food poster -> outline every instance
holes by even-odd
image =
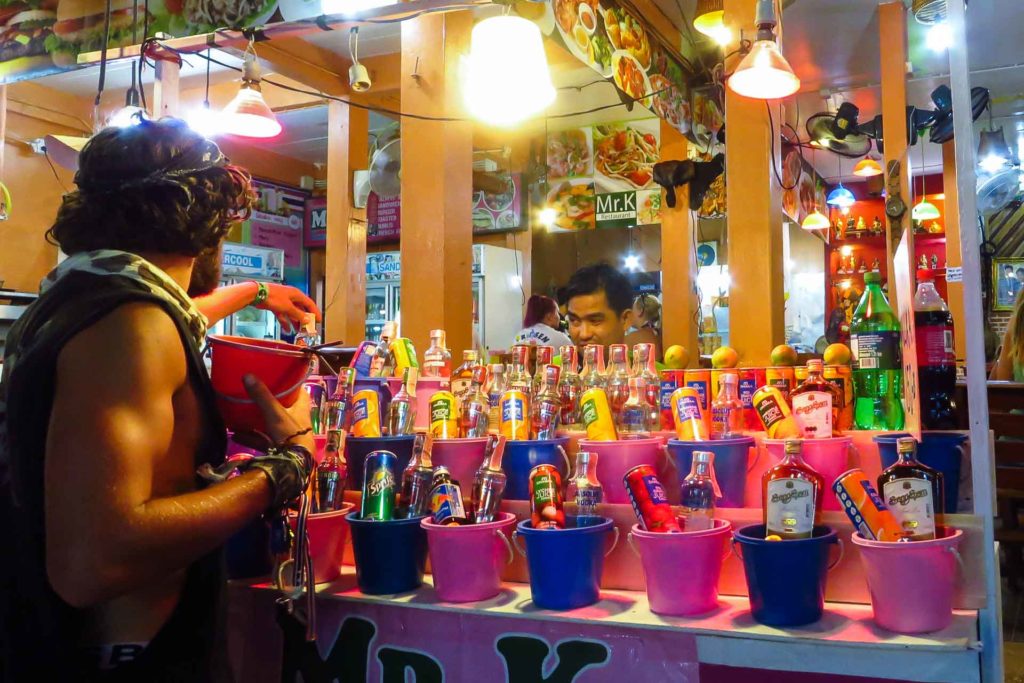
[[[660,223],[661,197],[660,187],[653,181],[653,165],[659,160],[660,138],[660,123],[658,119],[651,118],[626,122],[606,123],[588,127],[549,132],[547,139],[548,193],[546,206],[555,210],[554,232],[570,232],[600,228],[630,227]]]
[[[783,144],[782,149],[782,177],[783,189],[783,212],[796,223],[801,223],[806,216],[814,212],[815,208],[828,216],[828,207],[826,203],[826,186],[824,181],[810,164],[807,158],[801,156],[800,149],[791,145]]]
[[[299,189],[254,179],[253,185],[258,195],[257,205],[243,227],[243,241],[254,246],[269,247],[283,250],[285,255],[285,280],[305,280],[303,245],[303,235],[305,231],[307,193]]]
[[[514,3],[517,14],[536,23],[544,34],[561,43],[579,60],[616,85],[618,89],[686,135],[690,129],[690,110],[688,76],[679,62],[667,52],[636,15],[619,6],[612,0],[549,0],[542,2],[521,1]]]
[[[473,234],[479,234],[525,229],[522,219],[523,198],[522,179],[520,174],[503,173],[499,176],[505,184],[505,191],[497,194],[481,191],[473,193]]]

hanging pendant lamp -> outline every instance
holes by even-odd
[[[997,172],[1010,163],[1012,157],[1011,152],[1006,142],[1002,126],[1000,128],[987,131],[981,131],[979,145],[977,154],[978,164],[982,169],[991,174]]]
[[[856,164],[853,171],[854,175],[862,177],[870,177],[880,175],[883,173],[881,166],[875,159],[865,158]]]
[[[724,25],[724,0],[698,0],[693,23],[695,30],[709,37],[721,46],[731,42],[731,31]]]
[[[828,218],[815,207],[815,210],[811,213],[807,215],[801,224],[801,228],[805,230],[809,230],[827,229],[831,227],[831,224]]]
[[[281,134],[282,126],[263,98],[260,85],[261,78],[260,69],[250,45],[250,49],[246,52],[243,67],[242,85],[237,95],[222,111],[220,117],[220,126],[222,130],[238,136],[254,138],[271,138]]]
[[[756,19],[758,33],[749,53],[745,56],[728,80],[729,87],[739,95],[756,99],[775,99],[787,97],[799,90],[800,81],[780,51],[775,39],[774,28],[777,24],[773,0],[758,0]]]
[[[852,192],[844,187],[840,181],[839,186],[829,193],[825,203],[835,206],[841,209],[850,207],[857,201]]]
[[[921,144],[921,201],[914,205],[911,214],[914,221],[934,220],[940,218],[941,214],[935,205],[927,201],[925,194],[924,163],[924,142],[922,139]]]

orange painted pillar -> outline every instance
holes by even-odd
[[[955,150],[955,143],[951,140],[943,144],[943,175],[944,211],[946,242],[946,268],[958,268],[962,266],[959,214],[959,204]],[[965,364],[966,352],[966,342],[963,285],[962,281],[947,282],[947,303],[954,319],[954,340],[958,363]]]
[[[368,149],[368,111],[332,99],[328,104],[328,136],[326,262],[326,279],[324,296],[325,340],[356,344],[365,338],[366,288],[366,218],[364,209],[356,209],[353,205],[353,171],[366,168]]]
[[[692,223],[689,208],[689,185],[676,189],[677,207],[670,209],[666,204],[663,192],[661,216],[663,349],[678,343],[688,350],[691,365],[697,366],[699,358],[695,314],[699,307],[694,285],[696,270]],[[661,159],[680,160],[687,158],[688,141],[677,129],[661,121]]]
[[[460,358],[462,350],[472,348],[472,218],[472,125],[468,122],[427,121],[406,117],[402,119],[401,144],[402,165],[401,184],[401,335],[411,339],[420,355],[427,349],[430,329],[444,328],[453,357]],[[468,10],[425,16],[402,23],[401,82],[401,110],[419,115],[464,118],[458,72],[461,55],[467,54],[473,19]],[[505,315],[509,312],[488,311],[486,315]]]
[[[780,144],[778,140],[772,145],[768,111],[763,101],[743,97],[725,88],[725,114],[728,130],[728,143],[726,147],[726,183],[728,194],[728,230],[727,253],[731,284],[729,290],[729,345],[736,349],[743,365],[769,365],[771,348],[784,342],[784,287],[781,189],[772,171],[772,165],[780,166]],[[725,16],[733,31],[734,41],[725,51],[730,52],[736,48],[741,28],[748,39],[755,34],[754,19],[755,3],[745,0],[725,0]],[[734,68],[737,62],[732,60],[728,69]]]
[[[888,188],[888,163],[894,160],[901,162],[901,195],[908,208],[901,221],[902,228],[912,232],[911,213],[913,203],[910,191],[911,163],[908,153],[906,111],[906,77],[907,49],[906,6],[901,0],[879,4],[879,12],[882,106],[884,137],[884,163],[886,186]],[[893,279],[893,254],[902,234],[898,228],[894,230],[893,220],[887,218],[887,261],[889,277],[889,299],[894,310],[898,310]],[[913,259],[913,243],[911,235],[910,246],[910,258]]]

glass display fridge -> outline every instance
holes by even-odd
[[[281,283],[284,277],[284,251],[280,249],[253,246],[228,242],[224,245],[222,257],[222,286],[252,281],[272,282]],[[210,334],[225,335],[264,339],[280,339],[281,333],[280,326],[274,314],[269,311],[249,306],[214,324],[210,330]]]

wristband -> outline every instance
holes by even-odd
[[[290,445],[284,449],[272,448],[263,456],[255,457],[243,464],[239,469],[243,471],[257,469],[263,471],[267,476],[273,490],[273,501],[270,508],[278,508],[299,497],[305,489],[314,467],[314,458],[304,446]]]
[[[257,307],[257,308],[265,304],[269,296],[269,291],[267,286],[265,283],[257,281],[253,281],[257,286],[257,293],[251,305]]]

